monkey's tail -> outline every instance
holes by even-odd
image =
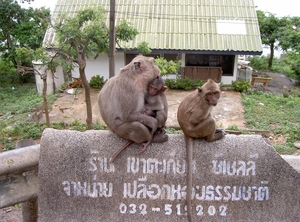
[[[189,222],[192,222],[192,206],[191,202],[192,196],[192,182],[193,182],[192,178],[193,168],[193,138],[189,137],[190,136],[185,135],[186,152],[187,158],[187,167],[188,165],[187,172],[187,190],[186,194],[187,210],[187,217]]]
[[[123,147],[114,154],[110,161],[110,163],[112,163],[120,153],[124,150],[130,145],[134,142],[132,141],[128,141]]]

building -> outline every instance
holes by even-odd
[[[136,49],[138,44],[144,41],[147,42],[152,50],[151,57],[162,56],[169,60],[181,60],[184,67],[181,71],[182,77],[186,76],[193,79],[198,78],[203,79],[212,78],[218,82],[228,84],[237,79],[237,75],[238,71],[237,67],[238,55],[261,55],[262,51],[262,46],[257,16],[253,0],[116,0],[116,24],[123,20],[130,22],[139,32],[135,39],[127,43],[122,43],[120,46],[116,45],[115,63],[116,73],[125,65],[131,61],[138,53]],[[86,8],[96,4],[102,5],[107,12],[107,22],[109,22],[109,16],[110,0],[87,0],[83,1],[73,0],[57,0],[56,6],[52,15],[53,19],[61,13],[73,13],[80,9]],[[105,79],[109,78],[109,61],[107,55],[103,55],[95,59],[91,58],[87,59],[86,73],[88,81],[93,76],[97,75],[104,76]],[[44,40],[45,45],[54,41],[56,35],[49,29],[46,34]],[[72,72],[74,77],[80,77],[76,69]]]

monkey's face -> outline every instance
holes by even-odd
[[[205,98],[208,103],[209,104],[213,106],[216,106],[218,102],[218,100],[220,97],[220,93],[219,91],[215,91],[213,92],[208,92],[205,94]]]
[[[158,86],[153,86],[155,85],[150,84],[148,88],[148,92],[150,96],[155,96],[159,94],[162,90],[162,85]]]

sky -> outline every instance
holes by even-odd
[[[19,4],[23,7],[26,8],[31,7],[35,8],[39,8],[45,6],[43,7],[50,8],[52,12],[53,11],[56,3],[58,1],[56,0],[35,0],[29,4],[27,2],[21,3],[23,4],[19,3],[23,0],[18,0]]]
[[[293,16],[300,16],[300,13],[297,0],[254,0],[254,3],[256,7],[257,5],[257,9],[265,12],[269,12],[273,14],[276,14],[276,17]]]

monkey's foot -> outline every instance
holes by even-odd
[[[162,143],[168,141],[168,135],[167,135],[164,133],[160,134],[154,134],[152,142],[155,143]]]
[[[219,128],[215,130],[215,135],[214,136],[215,140],[218,140],[224,137],[226,133],[225,134],[225,130],[221,129],[220,130]]]
[[[226,134],[225,130],[220,128],[217,128],[215,131],[215,133],[222,133],[224,136]]]
[[[156,132],[153,134],[157,134],[155,135],[160,134],[166,134],[166,130],[165,129],[161,127],[162,128],[157,128]]]

